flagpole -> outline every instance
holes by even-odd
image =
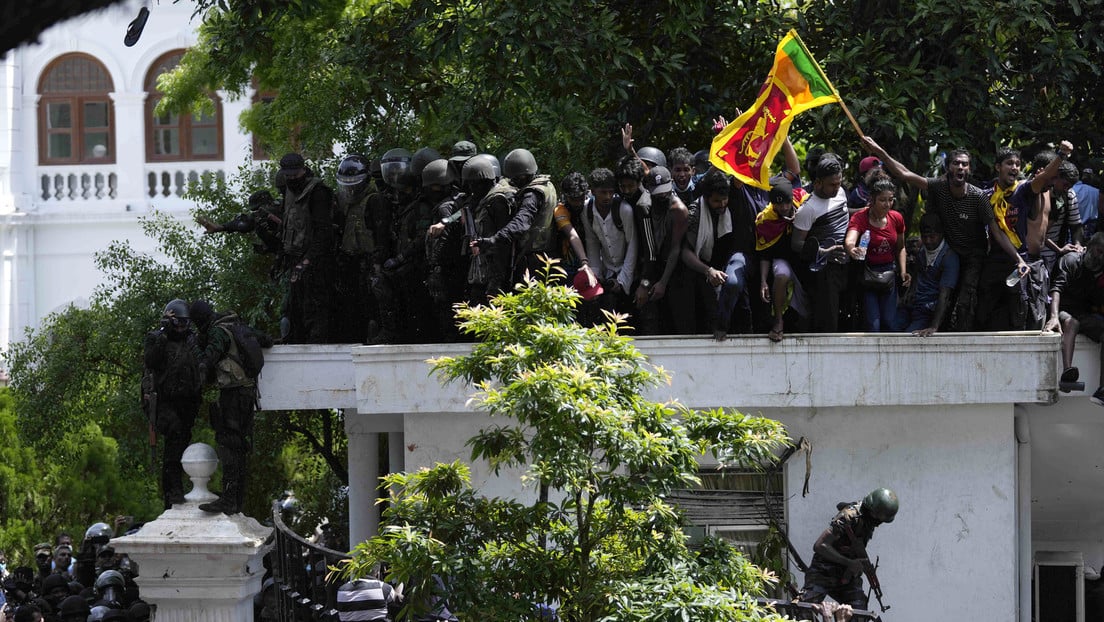
[[[828,78],[820,67],[819,63],[813,62],[813,65],[822,79],[828,84],[834,94],[837,98],[843,110],[853,126],[860,138],[865,138],[865,134],[861,129],[857,121],[849,110],[833,83]],[[791,30],[794,38],[799,44],[803,50],[811,59],[815,59],[799,35],[795,30]]]

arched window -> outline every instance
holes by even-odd
[[[215,94],[209,94],[213,107],[213,112],[181,115],[174,113],[156,114],[155,109],[162,96],[157,87],[157,77],[175,68],[183,56],[185,50],[177,50],[161,56],[152,66],[146,77],[145,87],[148,94],[146,101],[147,139],[147,161],[173,161],[222,160],[221,101]]]
[[[109,93],[114,91],[113,83],[105,67],[96,59],[85,54],[73,53],[56,58],[44,71],[39,84],[39,162],[44,165],[81,163],[96,164],[109,164],[115,162],[113,107]]]

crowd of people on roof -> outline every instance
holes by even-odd
[[[355,153],[340,160],[333,192],[297,153],[283,156],[275,182],[279,197],[265,190],[250,196],[251,211],[222,224],[200,220],[207,231],[255,232],[258,249],[278,256],[273,274],[286,285],[282,324],[283,342],[414,343],[457,341],[454,304],[480,304],[540,270],[546,257],[554,258],[583,298],[577,320],[586,326],[607,321],[604,311],[624,314],[634,335],[761,334],[780,342],[787,332],[907,332],[926,337],[941,331],[1059,330],[1099,338],[1100,286],[1082,287],[1098,275],[1093,247],[1104,243],[1092,237],[1101,203],[1094,170],[1077,171],[1070,142],[1039,152],[1026,167],[1018,151],[1006,147],[996,154],[996,177],[984,182],[974,179],[972,154],[959,148],[944,155],[943,170],[931,178],[911,172],[868,136],[860,140],[866,155],[854,167],[834,153],[811,148],[802,164],[788,139],[781,149],[783,165],[764,190],[712,166],[706,150],[633,148],[631,125],[622,130],[626,154],[610,166],[570,172],[555,181],[541,170],[532,151],[514,148],[500,161],[463,139],[445,157],[432,148],[387,150],[377,161]],[[1077,381],[1069,337],[1062,382]]]

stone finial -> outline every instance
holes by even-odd
[[[207,490],[208,482],[215,471],[219,462],[216,451],[210,446],[204,443],[194,443],[184,451],[181,461],[183,469],[191,479],[193,485],[192,490],[185,495],[186,502],[196,504],[216,500],[218,496]]]

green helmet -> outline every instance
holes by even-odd
[[[505,176],[511,180],[524,179],[530,178],[536,175],[538,171],[537,163],[533,155],[529,150],[519,148],[511,151],[504,159],[502,169]]]
[[[423,187],[434,185],[449,186],[453,181],[452,174],[448,166],[448,160],[442,159],[438,159],[429,163],[422,169],[421,178]]]
[[[463,182],[471,182],[481,180],[489,180],[494,181],[496,177],[490,156],[484,154],[480,154],[469,159],[464,165],[462,169],[461,178]]]
[[[891,490],[887,488],[878,488],[868,494],[861,503],[861,509],[863,513],[874,519],[884,523],[889,523],[893,521],[899,509],[899,503],[897,495]]]

